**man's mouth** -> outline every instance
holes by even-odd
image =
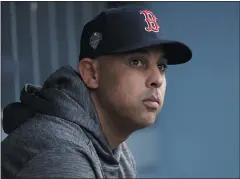
[[[147,98],[143,100],[143,104],[147,107],[149,108],[158,109],[160,105],[160,99],[156,97],[152,96],[149,98]]]

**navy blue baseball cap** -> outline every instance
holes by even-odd
[[[163,49],[165,56],[168,61],[168,64],[180,64],[184,63],[188,61],[192,58],[192,53],[190,48],[185,44],[181,42],[167,39],[163,34],[161,30],[161,26],[158,18],[155,13],[147,8],[140,6],[126,6],[122,7],[109,9],[101,13],[92,20],[85,25],[82,32],[80,48],[80,53],[79,60],[86,58],[91,58],[93,59],[100,56],[108,55],[112,55],[121,53],[125,53],[148,47],[156,46]]]

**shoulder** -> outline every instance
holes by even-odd
[[[92,166],[96,165],[95,169],[99,168],[97,161],[92,154],[88,145],[89,140],[80,127],[73,124],[60,118],[44,115],[40,115],[30,119],[23,124],[5,139],[2,143],[2,148],[1,152],[2,156],[2,168],[6,175],[14,175],[20,171],[21,177],[29,174],[38,175],[40,171],[45,172],[44,176],[51,174],[55,174],[56,171],[60,170],[66,173],[72,173],[72,170],[77,170],[75,173],[77,177],[83,172],[80,168],[84,169],[86,176],[92,177]],[[31,169],[34,173],[30,173]]]
[[[70,148],[67,147],[63,148],[56,148],[40,153],[27,162],[22,169],[18,172],[17,177],[30,178],[38,177],[43,178],[49,177],[63,178],[94,178],[100,175],[99,171],[92,167],[94,165],[91,161],[91,156],[81,151],[84,149],[78,148]]]
[[[6,178],[12,178],[16,177],[25,178],[51,178],[49,177],[58,178],[92,178],[101,177],[102,175],[100,166],[95,157],[90,151],[86,151],[84,147],[60,147],[62,146],[42,151],[32,156],[31,152],[35,150],[34,148],[25,150],[24,148],[14,148],[17,150],[2,161],[2,175]]]
[[[85,147],[89,140],[85,133],[81,128],[81,127],[74,123],[63,119],[58,117],[42,114],[38,114],[33,117],[29,118],[26,122],[21,125],[8,136],[2,143],[5,146],[11,147],[11,145],[17,144],[19,147],[36,148],[40,150],[47,150],[53,148],[57,146],[66,146],[73,145],[81,146]]]

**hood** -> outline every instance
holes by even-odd
[[[2,123],[4,131],[9,134],[15,130],[19,126],[25,122],[30,117],[37,113],[41,113],[62,118],[62,119],[70,121],[80,126],[91,140],[98,154],[103,155],[107,159],[114,157],[117,161],[119,158],[119,154],[118,149],[114,150],[114,154],[113,154],[106,137],[103,134],[100,123],[98,119],[96,111],[93,104],[88,90],[81,78],[79,74],[71,67],[67,66],[61,68],[52,74],[44,83],[42,87],[35,86],[28,84],[22,89],[20,97],[20,102],[10,104],[5,107],[3,111],[3,118]]]

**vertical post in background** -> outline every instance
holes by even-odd
[[[73,4],[74,2],[69,1],[67,2],[66,3],[66,27],[67,33],[68,51],[68,57],[69,65],[74,66],[76,66],[78,58],[77,57],[77,47],[75,41],[76,36],[75,32],[74,15],[74,8]]]
[[[39,63],[39,59],[38,42],[37,24],[37,13],[36,15],[37,7],[37,2],[30,2],[30,29],[31,33],[32,47],[33,67],[33,80],[35,85],[40,85],[40,76]]]
[[[59,67],[58,50],[57,32],[56,23],[56,6],[55,2],[48,2],[48,8],[49,20],[48,18],[49,26],[49,37],[50,49],[51,47],[50,53],[51,63],[52,71],[54,71]]]
[[[90,20],[93,18],[93,8],[92,3],[94,2],[86,1],[82,1],[81,4],[82,2],[81,10],[82,14],[81,21],[82,21],[84,25]]]
[[[100,2],[94,2],[92,6],[93,6],[93,10],[94,9],[92,13],[93,13],[93,17],[94,17],[99,14],[103,11],[107,9],[107,3],[106,2],[102,2],[98,1]]]
[[[84,25],[91,19],[92,19],[93,11],[92,6],[92,2],[86,1],[81,1],[80,11],[81,13],[81,17],[80,17],[82,28],[81,30],[83,30]],[[79,49],[81,49],[81,44],[79,40]],[[82,31],[81,32],[82,34]],[[81,39],[81,36],[80,37]]]
[[[15,101],[19,101],[20,87],[20,72],[18,52],[18,47],[17,32],[16,15],[16,7],[14,2],[10,2],[10,6],[11,22],[11,36],[12,54],[15,68],[14,75],[14,89]]]

